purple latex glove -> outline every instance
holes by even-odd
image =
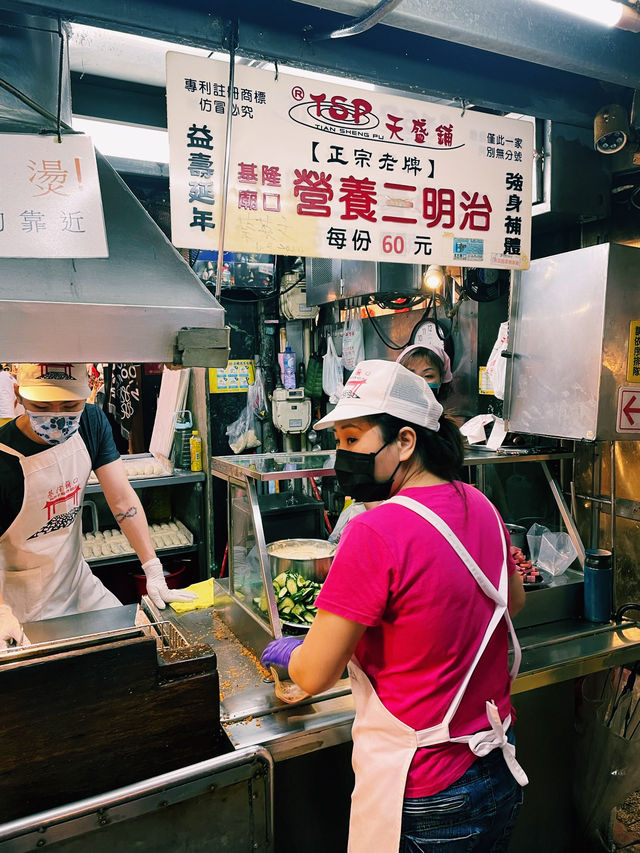
[[[303,638],[295,637],[285,637],[271,641],[263,652],[261,659],[262,665],[266,666],[273,665],[287,668],[290,660],[291,655],[294,649],[303,643]]]

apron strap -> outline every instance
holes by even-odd
[[[489,502],[498,523],[502,544],[503,560],[498,591],[492,584],[455,534],[442,518],[416,500],[405,496],[395,496],[386,503],[395,503],[413,511],[435,527],[454,549],[482,590],[496,604],[477,652],[441,724],[435,728],[448,727],[459,707],[468,685],[483,654],[499,622],[506,615],[508,629],[513,641],[515,661],[509,676],[514,679],[520,665],[521,651],[508,612],[508,579],[506,541],[501,521],[495,507]],[[425,731],[431,733],[431,729]]]
[[[0,451],[1,451],[18,458],[19,459],[23,459],[25,458],[24,454],[19,453],[18,451],[4,444],[0,443]]]
[[[447,524],[434,512],[416,500],[405,496],[397,496],[389,499],[386,503],[394,503],[402,505],[418,514],[438,530],[456,552],[485,594],[498,605],[507,607],[507,600],[504,589],[496,589],[479,567],[460,540]],[[502,526],[500,525],[501,534],[502,536]],[[503,556],[504,554],[504,542],[503,544]]]

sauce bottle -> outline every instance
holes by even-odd
[[[189,441],[191,465],[191,471],[202,471],[202,440],[198,430],[194,430]]]

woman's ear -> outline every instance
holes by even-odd
[[[415,431],[411,426],[403,426],[398,433],[396,440],[398,443],[400,450],[399,456],[401,461],[405,461],[411,458],[415,449],[417,439]]]

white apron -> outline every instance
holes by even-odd
[[[28,457],[1,443],[0,450],[18,458],[24,475],[24,497],[21,509],[11,525],[0,538],[0,587],[3,597],[21,623],[121,605],[119,601],[92,573],[82,555],[82,498],[91,469],[91,458],[81,437],[77,432],[66,441]]]
[[[508,612],[508,577],[506,541],[498,515],[494,508],[503,546],[503,565],[497,591],[450,528],[440,517],[413,499],[399,495],[388,502],[402,505],[423,517],[447,539],[485,594],[495,602],[495,608],[473,661],[441,723],[418,732],[402,722],[387,710],[378,697],[369,679],[354,659],[348,665],[355,706],[355,718],[352,730],[355,782],[351,807],[348,853],[397,853],[400,843],[403,801],[408,772],[417,748],[449,742],[466,743],[475,755],[484,756],[494,749],[500,748],[511,773],[520,785],[525,786],[529,780],[515,758],[515,747],[507,741],[506,733],[511,721],[510,714],[503,722],[493,701],[486,701],[489,728],[473,735],[454,738],[450,735],[449,726],[461,702],[474,671],[498,624],[505,617],[512,638],[515,659],[510,673],[511,679],[515,678],[520,664],[521,652]]]

